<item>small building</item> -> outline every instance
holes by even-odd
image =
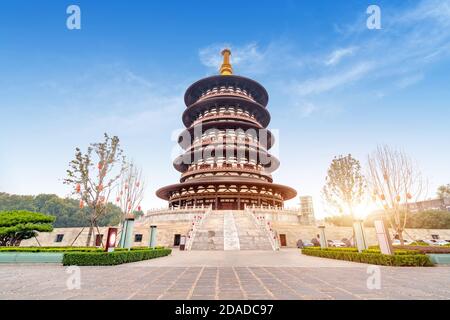
[[[301,213],[302,221],[305,224],[314,224],[315,220],[314,212],[313,199],[311,196],[300,196],[300,209]]]

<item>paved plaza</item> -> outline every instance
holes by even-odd
[[[278,252],[266,251],[196,251],[186,252],[174,251],[171,256],[125,265],[106,267],[80,267],[81,283],[80,289],[67,289],[72,279],[68,271],[74,271],[60,265],[0,265],[0,299],[450,299],[450,267],[406,268],[380,267],[381,289],[368,289],[367,281],[373,271],[369,265],[304,256],[294,249],[286,249]]]

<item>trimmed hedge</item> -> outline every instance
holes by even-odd
[[[134,262],[156,258],[169,255],[173,251],[170,249],[154,249],[148,250],[133,250],[127,251],[121,250],[108,253],[109,252],[79,252],[77,253],[73,252],[65,253],[63,259],[63,265],[65,266],[69,265],[86,266],[99,266],[116,265],[126,263]]]
[[[316,249],[306,248],[302,250],[302,254],[319,257],[333,259],[355,262],[388,266],[433,266],[433,265],[428,256],[419,253],[409,254],[404,252],[400,253],[396,252],[395,255],[385,255],[378,252],[374,252],[374,250],[368,250],[362,253],[342,250],[324,249]]]
[[[335,248],[333,247],[323,249],[319,247],[310,247],[304,249],[315,250],[331,251],[336,252],[351,252],[358,253],[358,249],[354,247]],[[416,250],[398,250],[394,247],[394,253],[397,255],[411,255],[420,254],[420,252]],[[381,253],[380,249],[376,248],[373,248],[365,250],[362,252],[365,253],[381,254]]]
[[[164,249],[166,248],[162,246],[150,247],[141,246],[139,247],[131,247],[130,249],[126,248],[115,248],[114,251],[126,251],[147,250],[155,250]]]
[[[94,247],[0,247],[0,253],[3,252],[60,252],[58,253],[65,252],[100,252],[104,251],[103,249]]]

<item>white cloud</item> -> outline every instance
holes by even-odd
[[[261,52],[256,43],[251,43],[241,46],[236,46],[229,44],[223,43],[221,44],[214,44],[206,47],[199,50],[199,55],[201,63],[206,66],[210,68],[219,69],[222,63],[222,59],[221,52],[224,48],[228,48],[232,51],[231,62],[233,66],[247,66],[258,63],[263,60],[265,54]]]
[[[304,96],[315,95],[326,92],[341,86],[350,84],[360,79],[368,73],[373,69],[373,64],[369,62],[365,63],[361,63],[355,66],[344,72],[335,73],[334,75],[321,77],[304,81],[294,85],[294,93],[300,96]]]
[[[344,48],[338,49],[332,52],[326,60],[325,65],[329,66],[333,66],[338,64],[344,57],[353,55],[355,52],[357,48],[355,47],[347,47],[349,48]]]
[[[409,87],[423,80],[424,79],[424,75],[422,74],[416,74],[412,75],[406,76],[400,79],[397,83],[397,87],[401,88],[402,89]]]

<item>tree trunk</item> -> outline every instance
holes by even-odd
[[[86,240],[86,245],[88,248],[91,244],[92,235],[94,230],[94,226],[93,226],[92,222],[91,222],[88,233],[87,242]]]
[[[397,231],[398,236],[400,241],[400,243],[403,247],[404,243],[403,232],[403,229],[399,228]]]

